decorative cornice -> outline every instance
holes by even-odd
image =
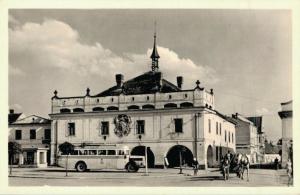
[[[281,119],[284,118],[291,118],[293,115],[293,111],[282,111],[278,112],[278,113]]]

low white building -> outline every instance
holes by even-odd
[[[246,154],[249,158],[250,156],[250,163],[254,164],[263,162],[263,160],[260,147],[261,147],[261,145],[257,128],[253,122],[247,118],[237,113],[233,115],[232,114],[232,118],[236,123],[236,152]]]
[[[19,119],[9,124],[9,142],[17,142],[21,147],[21,153],[17,154],[13,157],[13,164],[16,164],[20,166],[37,167],[46,167],[48,162],[50,161],[50,153],[49,148],[50,150],[51,128],[51,121],[47,119],[38,116],[32,115],[27,117]]]
[[[190,166],[194,155],[198,159],[200,166],[205,167],[217,166],[223,154],[230,150],[235,152],[235,124],[226,117],[215,110],[214,94],[213,90],[207,90],[197,81],[195,86],[188,90],[182,90],[183,77],[177,76],[177,86],[164,79],[163,73],[159,71],[158,62],[159,57],[155,41],[151,57],[152,61],[152,70],[124,82],[124,75],[116,74],[116,85],[95,95],[90,95],[90,89],[86,89],[86,95],[73,97],[60,97],[56,90],[51,102],[52,110],[50,116],[52,120],[51,163],[56,164],[59,144],[67,141],[80,148],[98,145],[109,145],[120,144],[127,145],[131,150],[131,154],[138,155],[144,155],[145,147],[151,147],[147,150],[149,167],[158,166],[164,166],[168,160],[169,166],[179,166],[179,151],[182,151],[182,160]]]
[[[282,162],[282,167],[285,167],[288,160],[289,159],[291,159],[293,161],[293,129],[293,106],[292,101],[288,101],[288,102],[281,103],[282,111],[281,111],[278,113],[282,121],[282,155],[281,160],[282,158],[281,164]]]

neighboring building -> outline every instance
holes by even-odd
[[[282,162],[282,167],[285,167],[288,159],[294,160],[293,159],[293,154],[292,156],[293,150],[293,110],[292,101],[287,101],[289,102],[281,103],[282,111],[278,112],[279,115],[282,121],[282,155],[281,160],[282,158],[281,164]]]
[[[27,117],[19,119],[9,124],[9,141],[19,143],[21,147],[21,153],[14,156],[13,160],[13,164],[18,164],[19,166],[42,167],[46,167],[48,162],[50,161],[50,154],[49,149],[51,137],[51,121],[47,119],[38,116],[32,115]]]
[[[258,139],[258,148],[259,146],[258,161],[260,162],[264,162],[265,146],[265,134],[263,124],[263,120],[262,116],[256,116],[252,117],[247,117],[248,120],[252,121],[254,125],[255,125],[257,129]]]
[[[182,150],[182,160],[190,166],[192,159],[195,155],[202,167],[210,167],[218,165],[222,155],[229,150],[235,151],[235,126],[234,122],[229,121],[227,117],[219,113],[215,109],[214,94],[212,89],[208,91],[202,87],[198,81],[193,89],[182,91],[183,77],[177,76],[177,86],[164,79],[163,74],[159,71],[158,54],[156,46],[156,36],[154,36],[154,45],[151,57],[152,61],[152,70],[124,82],[124,75],[116,74],[116,85],[102,92],[95,95],[90,94],[89,88],[84,96],[70,97],[59,97],[56,90],[52,99],[52,112],[50,116],[52,120],[51,164],[56,164],[59,144],[67,141],[80,148],[94,147],[98,145],[110,145],[123,144],[129,146],[132,155],[145,155],[145,146],[150,147],[147,151],[149,167],[169,165],[170,167],[179,165],[179,151]]]
[[[262,154],[260,152],[260,148],[259,137],[257,128],[254,123],[245,117],[237,113],[233,115],[232,114],[232,119],[237,123],[236,128],[236,152],[246,154],[250,159],[250,163],[258,163],[262,162],[263,159],[261,158]]]

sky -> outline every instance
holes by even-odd
[[[159,9],[126,9],[120,10],[98,9],[90,10],[10,9],[9,17],[9,107],[27,115],[33,114],[48,118],[51,111],[51,98],[55,89],[60,97],[85,95],[86,87],[90,87],[92,96],[114,85],[115,85],[115,74],[122,73],[127,80],[150,70],[151,61],[150,56],[153,44],[154,21],[156,21],[157,40],[160,59],[159,67],[166,79],[176,84],[176,76],[184,76],[183,89],[194,89],[196,80],[200,80],[202,87],[214,89],[216,110],[227,115],[239,113],[245,116],[263,116],[264,128],[268,139],[276,141],[281,137],[281,121],[277,113],[281,110],[280,103],[292,100],[292,43],[291,12],[287,10],[229,10],[197,9],[181,10],[171,9],[167,10]]]

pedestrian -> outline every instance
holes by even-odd
[[[278,170],[279,162],[278,158],[276,157],[274,161],[275,169],[276,170]]]
[[[196,158],[194,156],[192,164],[194,172],[194,176],[196,176],[198,172],[199,166],[199,164]]]
[[[292,185],[292,173],[293,175],[292,163],[290,159],[288,159],[286,166],[288,177],[288,186]]]

